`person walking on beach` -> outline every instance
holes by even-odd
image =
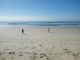
[[[48,27],[48,32],[50,32],[50,27]]]
[[[22,29],[22,34],[24,34],[24,29]]]

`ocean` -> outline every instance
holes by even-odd
[[[25,26],[46,26],[59,27],[80,27],[80,21],[38,21],[26,22],[13,22],[7,21],[9,22],[0,22],[0,27],[12,27]]]

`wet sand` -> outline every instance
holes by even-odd
[[[48,27],[16,27],[10,28],[12,27],[6,27],[4,28],[0,27],[0,60],[80,60],[80,28],[62,28],[58,27],[60,28],[56,27],[55,29],[55,27],[51,27],[50,32],[48,32]],[[21,29],[24,28],[24,34],[21,33]]]

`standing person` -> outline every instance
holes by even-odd
[[[22,29],[22,34],[24,34],[24,29]]]
[[[48,32],[50,32],[50,27],[48,27]]]

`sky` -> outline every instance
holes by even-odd
[[[73,21],[80,20],[80,0],[0,0],[0,21],[63,21],[61,20],[66,21],[66,20]]]

